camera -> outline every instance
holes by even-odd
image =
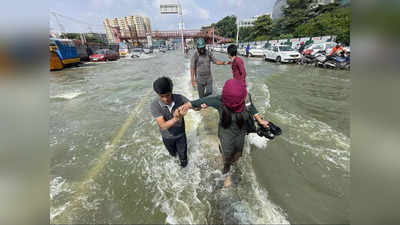
[[[271,140],[282,133],[281,128],[280,128],[271,122],[269,122],[268,127],[264,127],[261,125],[259,123],[256,129],[256,133],[261,137],[264,137]]]

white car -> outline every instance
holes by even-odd
[[[148,54],[153,53],[153,50],[150,48],[144,48],[143,50],[145,54]]]
[[[264,58],[267,62],[267,60],[272,60],[278,62],[282,62],[286,63],[291,62],[295,62],[300,61],[301,57],[300,53],[296,51],[289,46],[281,45],[276,45],[270,47],[265,51]]]
[[[245,47],[241,47],[237,49],[237,53],[238,55],[242,55],[242,56],[246,54],[245,48],[246,49]]]
[[[249,53],[249,55],[250,57],[259,56],[261,57],[265,55],[264,54],[266,50],[266,49],[262,47],[264,46],[257,46],[254,48],[250,48]]]
[[[223,53],[227,53],[227,46],[225,45],[223,46],[222,47],[221,52]]]
[[[215,52],[221,52],[221,47],[219,46],[215,46],[214,49]]]

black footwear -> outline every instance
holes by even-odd
[[[180,166],[182,167],[180,168],[185,168],[187,166],[188,162],[187,160],[182,160]]]

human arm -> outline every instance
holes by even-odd
[[[259,124],[265,127],[268,127],[268,124],[269,122],[263,119],[252,102],[250,93],[249,95],[248,93],[249,103],[246,104],[246,106],[247,108]]]
[[[195,76],[195,70],[191,68],[190,70],[191,76],[191,82],[193,87],[197,86],[196,85]]]
[[[196,85],[195,76],[196,68],[197,64],[196,66],[197,58],[197,53],[196,53],[192,56],[191,61],[190,71],[191,77],[191,82],[193,87],[197,86]]]
[[[222,104],[221,96],[220,95],[218,96],[210,96],[198,99],[190,102],[193,108],[205,108],[209,106],[210,106],[216,109],[219,109]]]
[[[254,117],[258,123],[264,127],[268,127],[269,122],[265,120],[261,117],[259,113],[258,113],[254,115]]]
[[[161,129],[162,130],[166,130],[168,129],[177,123],[182,117],[179,112],[178,110],[175,110],[173,118],[167,121],[161,116],[156,118],[156,120],[158,124]]]
[[[215,58],[213,54],[210,52],[208,53],[211,61],[217,65],[226,65],[232,63],[229,61],[221,61]]]
[[[221,101],[221,96],[210,96],[208,97],[207,97],[188,102],[181,106],[180,109],[183,113],[184,110],[192,109],[196,110],[197,109],[203,109],[208,107],[209,106],[210,106],[217,109],[221,106],[222,102]]]
[[[216,65],[226,65],[232,63],[229,61],[221,61],[216,59],[215,62]]]
[[[180,114],[179,116],[179,111],[175,110],[171,119],[167,121],[164,119],[163,112],[163,108],[160,106],[159,101],[160,100],[154,100],[151,105],[150,108],[151,113],[153,117],[157,122],[161,130],[166,130],[168,129],[180,120],[182,116]]]

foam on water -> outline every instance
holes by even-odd
[[[60,215],[69,207],[70,203],[71,202],[68,202],[64,204],[57,208],[53,207],[50,208],[50,221],[51,221],[56,217]]]
[[[265,84],[263,84],[263,90],[267,91],[264,93],[266,94],[265,99],[266,99],[265,101],[265,105],[267,109],[271,107],[270,100],[270,95],[271,97],[270,92],[268,86]]]
[[[293,114],[283,110],[279,110],[273,113],[280,122],[292,127],[291,132],[285,132],[285,134],[281,136],[284,140],[294,145],[297,145],[309,150],[315,155],[320,157],[326,161],[342,168],[349,173],[350,167],[350,138],[337,131],[325,123],[324,123],[313,118],[305,118],[300,115]]]
[[[252,133],[248,135],[248,139],[249,143],[256,146],[257,148],[262,149],[266,149],[268,144],[268,139],[259,136],[255,133]]]
[[[60,176],[58,176],[51,179],[50,184],[50,200],[54,200],[56,196],[64,192],[68,193],[72,193],[70,185]],[[50,207],[50,220],[63,213],[68,206],[69,202],[58,207]]]
[[[75,92],[72,92],[60,94],[53,96],[49,97],[52,99],[53,99],[70,100],[75,98],[85,93],[83,92],[77,91],[73,91]]]
[[[66,184],[66,180],[59,176],[54,178],[50,181],[50,199],[53,200],[53,198],[62,192],[67,191],[65,192],[70,192],[71,190],[67,183]]]
[[[279,109],[276,111],[270,113],[276,118],[279,124],[286,125],[290,131],[284,131],[284,134],[279,137],[292,144],[310,150],[315,155],[321,158],[329,163],[344,169],[345,171],[349,172],[350,168],[350,138],[335,130],[327,124],[312,118],[305,118],[300,115],[295,114]],[[248,139],[250,143],[261,149],[266,149],[268,140],[264,138],[262,138],[255,134],[250,134]],[[265,94],[265,102],[264,107],[256,107],[261,112],[270,108],[271,108],[271,103],[270,99],[271,97],[269,88],[266,84],[262,84],[262,89]]]

